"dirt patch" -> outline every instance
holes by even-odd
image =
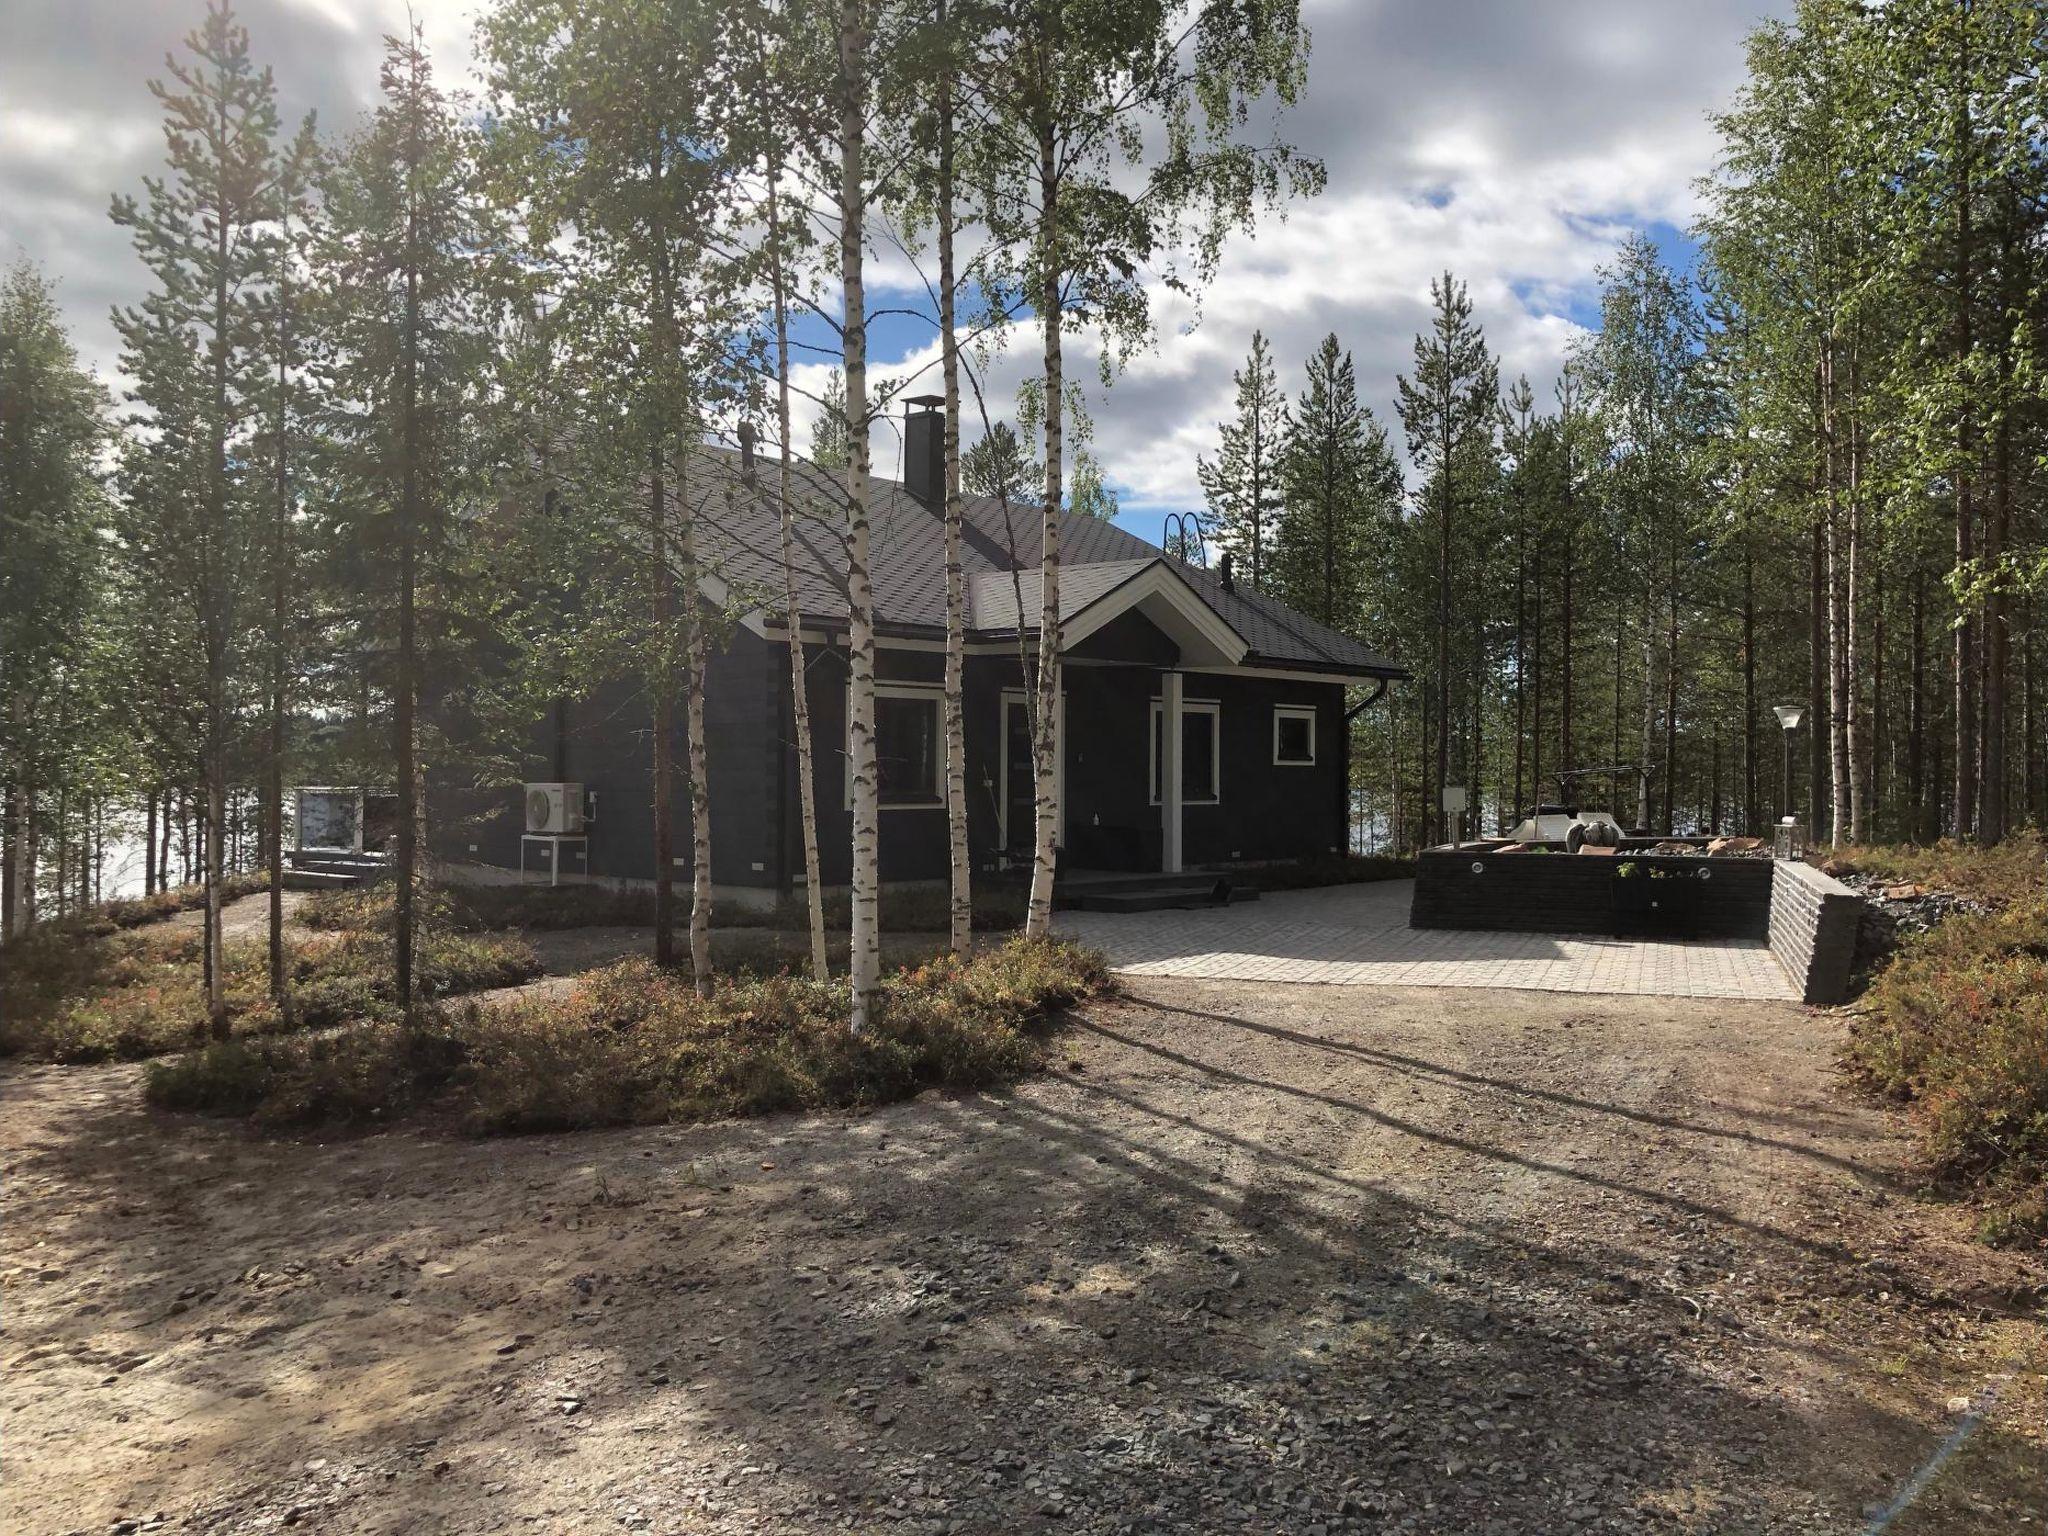
[[[1131,1001],[1091,1008],[1062,1046],[1060,1071],[1005,1094],[926,1100],[871,1114],[475,1143],[405,1132],[326,1144],[268,1141],[140,1110],[133,1068],[12,1069],[0,1087],[0,1152],[8,1185],[3,1410],[10,1460],[0,1525],[29,1532],[103,1532],[121,1518],[210,1532],[591,1531],[1858,1531],[1936,1448],[1965,1398],[1994,1388],[1988,1416],[1893,1532],[2040,1531],[2043,1270],[1968,1242],[1959,1216],[1897,1185],[1901,1145],[1885,1118],[1836,1090],[1833,1021],[1790,1006],[1510,993],[1145,982]]]
[[[224,905],[222,931],[224,939],[248,938],[268,934],[269,895],[265,892],[239,898]],[[288,889],[282,893],[282,906],[286,929],[289,934],[302,937],[310,931],[297,921],[297,913],[309,894],[305,891]],[[205,913],[203,908],[193,908],[175,914],[166,921],[169,926],[199,930],[204,927]]]

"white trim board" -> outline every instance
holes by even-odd
[[[1318,712],[1316,707],[1281,703],[1272,707],[1272,765],[1287,767],[1315,767],[1318,760]],[[1284,719],[1306,720],[1308,727],[1308,755],[1305,759],[1295,758],[1282,758],[1280,750],[1280,726]]]

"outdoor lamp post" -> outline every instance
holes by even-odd
[[[1803,722],[1805,708],[1798,705],[1774,705],[1775,714],[1783,730],[1783,761],[1781,819],[1788,822],[1796,820],[1797,811],[1792,792],[1792,736]]]

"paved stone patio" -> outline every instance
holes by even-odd
[[[1105,952],[1116,970],[1137,975],[1338,985],[1408,985],[1723,998],[1797,1000],[1795,987],[1761,940],[1656,941],[1584,936],[1409,929],[1407,920],[1413,881],[1387,882],[1272,894],[1254,903],[1229,907],[1133,914],[1068,912],[1057,919],[1061,930]]]

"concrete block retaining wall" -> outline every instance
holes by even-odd
[[[1613,884],[1621,862],[1639,865],[1641,879],[1653,868],[1673,877],[1698,881],[1697,931],[1701,938],[1764,938],[1767,934],[1772,880],[1769,860],[1646,855],[1626,851],[1616,856],[1500,852],[1483,844],[1427,850],[1419,856],[1410,927],[1571,934],[1604,934],[1613,931]]]
[[[1803,862],[1656,856],[1624,851],[1619,857],[1684,878],[1708,874],[1697,893],[1698,937],[1764,939],[1807,1003],[1839,1002],[1846,992],[1863,901],[1855,892]],[[1416,928],[1595,934],[1612,932],[1617,856],[1504,853],[1482,844],[1424,850],[1419,857],[1409,925]]]
[[[1837,1003],[1846,993],[1864,898],[1837,881],[1801,861],[1774,861],[1768,933],[1770,948],[1809,1004]]]

